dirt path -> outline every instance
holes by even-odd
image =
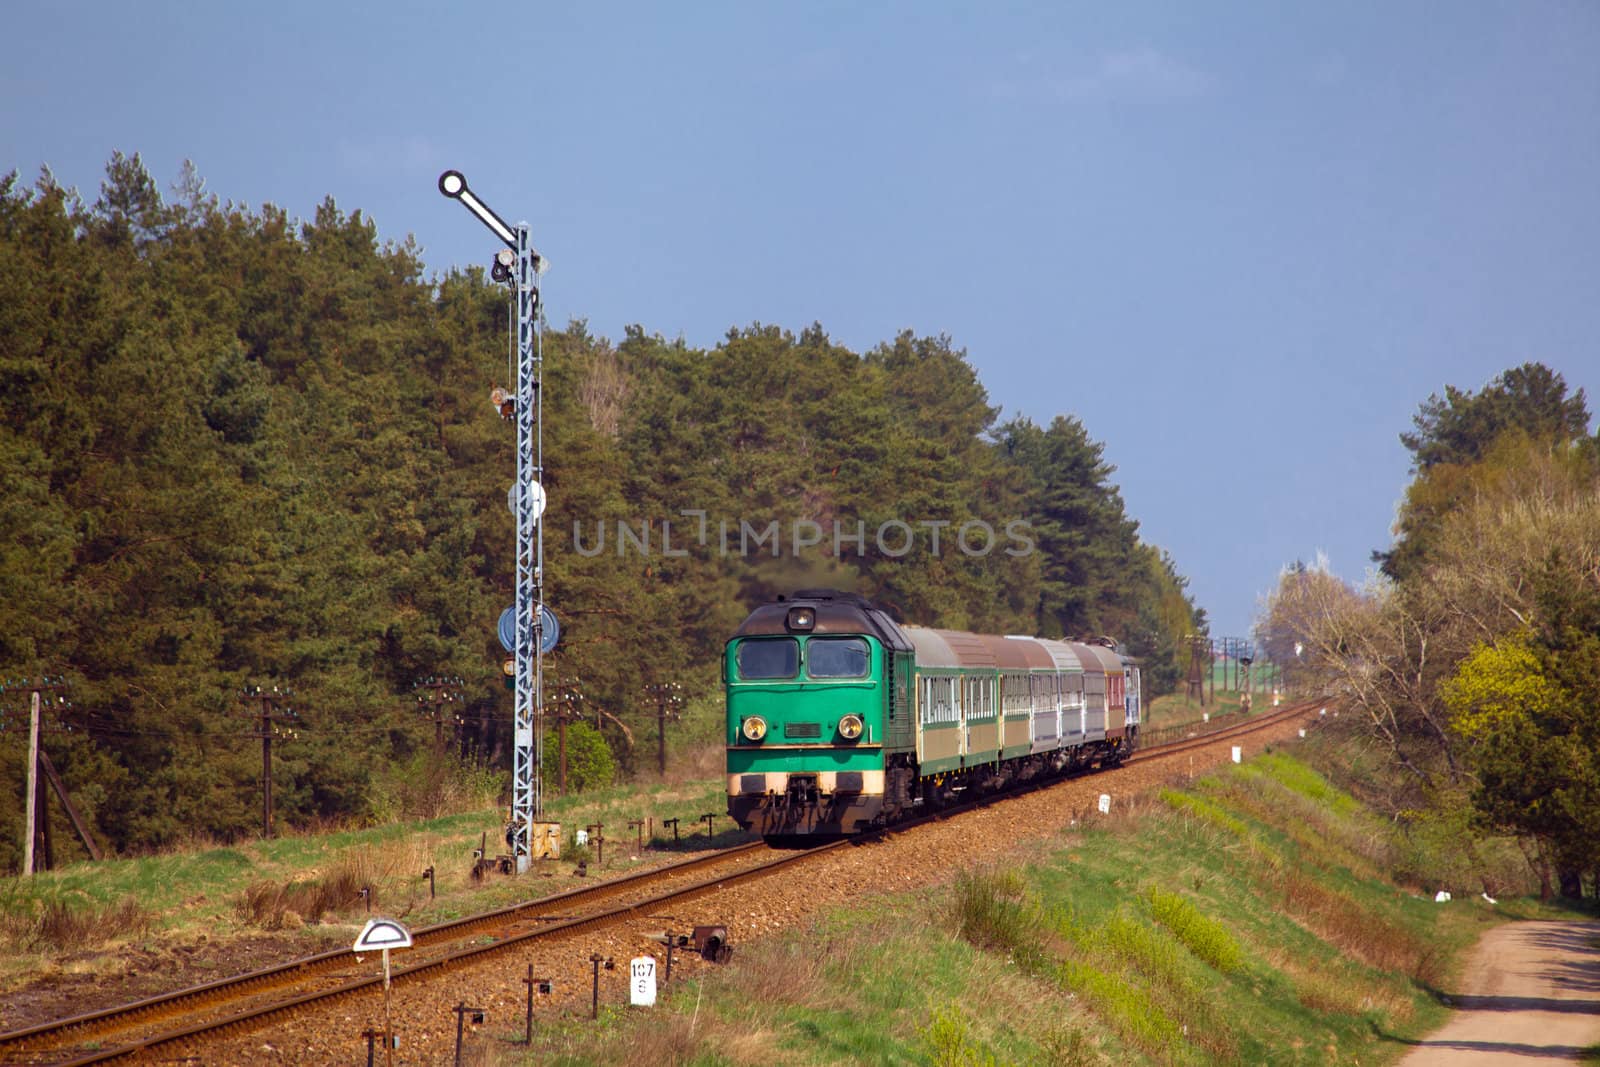
[[[1401,1062],[1402,1067],[1463,1067],[1575,1060],[1583,1050],[1600,1042],[1600,922],[1518,922],[1493,929],[1475,946],[1466,971],[1447,994],[1455,1009],[1449,1023],[1423,1040]]]

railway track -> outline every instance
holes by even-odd
[[[128,1004],[0,1034],[0,1064],[95,1064],[199,1044],[216,1036],[383,987],[377,958],[342,948]],[[777,851],[758,841],[532,901],[418,929],[404,966],[392,970],[393,983],[413,983],[538,940],[564,938],[627,921],[739,882],[757,879],[855,844],[856,840],[838,840],[805,850]],[[1314,702],[1290,705],[1140,750],[1129,761],[1148,761],[1253,733],[1319,706]],[[894,826],[890,832],[903,833],[923,822],[948,820],[1003,799],[987,796]]]

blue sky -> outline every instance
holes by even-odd
[[[542,288],[548,315],[617,338],[629,323],[703,347],[756,320],[799,330],[814,321],[858,351],[907,329],[953,337],[1007,415],[1077,414],[1101,442],[1144,538],[1171,551],[1219,635],[1245,634],[1282,564],[1325,551],[1336,573],[1360,580],[1372,549],[1385,546],[1409,459],[1397,440],[1422,400],[1448,383],[1472,389],[1524,360],[1544,361],[1600,408],[1600,4],[1528,3],[1142,4],[727,3],[538,5],[54,3],[13,7],[0,51],[0,167],[32,180],[43,163],[92,201],[111,151],[139,152],[164,187],[190,158],[220,197],[309,217],[325,195],[375,218],[383,237],[416,236],[431,270],[488,261],[495,240],[434,186],[439,171],[455,167],[505,219],[528,221],[552,267]]]

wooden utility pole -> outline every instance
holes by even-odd
[[[666,763],[665,727],[669,717],[675,722],[679,718],[680,710],[684,703],[681,683],[653,683],[645,685],[644,690],[647,698],[656,704],[658,723],[658,772],[664,776]]]
[[[258,738],[262,741],[263,769],[263,838],[272,838],[272,813],[273,809],[271,765],[271,748],[273,739],[292,740],[297,737],[297,731],[284,725],[298,720],[298,713],[289,705],[278,706],[294,693],[290,690],[284,690],[274,687],[271,692],[265,692],[258,686],[245,688],[238,699],[248,707],[252,703],[257,705],[256,710],[248,710],[244,713],[256,721],[256,729],[246,735]]]
[[[417,701],[424,721],[432,722],[435,726],[435,755],[442,755],[444,750],[444,725],[446,721],[453,721],[455,728],[455,738],[459,749],[464,721],[459,712],[445,711],[448,705],[465,703],[462,689],[465,683],[460,677],[448,678],[437,678],[429,676],[425,681],[414,682],[413,689],[418,690]]]
[[[585,699],[580,688],[581,678],[553,678],[548,690],[546,715],[554,717],[557,727],[558,749],[558,792],[564,797],[567,792],[567,774],[566,729],[568,724],[582,718],[577,706]]]
[[[25,817],[25,831],[23,875],[35,874],[37,858],[42,854],[46,870],[53,867],[53,850],[43,780],[39,776],[41,754],[40,741],[42,708],[47,701],[52,704],[56,701],[43,695],[65,688],[63,679],[45,677],[34,683],[25,678],[18,688],[27,690],[30,694],[29,738],[26,774]]]
[[[25,876],[34,874],[36,821],[39,807],[37,800],[39,737],[40,723],[40,693],[35,689],[31,695],[30,727],[27,766],[26,808],[25,823],[25,846],[23,872]]]

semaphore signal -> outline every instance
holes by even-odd
[[[514,402],[502,395],[494,404],[502,416],[515,418],[517,442],[516,478],[510,497],[516,528],[516,600],[513,608],[512,673],[514,684],[514,760],[511,823],[507,836],[519,874],[528,871],[535,820],[542,817],[543,693],[543,657],[546,652],[548,626],[543,584],[543,511],[545,501],[542,458],[542,336],[537,279],[547,264],[533,246],[528,223],[510,226],[472,192],[460,171],[448,170],[439,176],[438,187],[443,196],[459,201],[507,246],[497,252],[490,267],[493,280],[512,285],[515,291],[517,384]]]

